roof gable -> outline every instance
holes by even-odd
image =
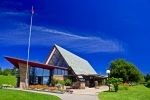
[[[56,48],[60,53],[69,66],[72,68],[75,73],[75,74],[79,75],[82,74],[86,75],[97,74],[96,72],[89,63],[89,62],[82,58],[72,53],[61,47],[57,45],[55,45]]]
[[[65,60],[57,49],[58,48],[54,47],[46,63],[46,64],[51,65],[64,67],[68,67],[68,65]]]

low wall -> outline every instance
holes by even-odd
[[[64,76],[62,75],[53,75],[53,78],[57,80],[64,80]]]

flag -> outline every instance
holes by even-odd
[[[34,14],[34,7],[32,5],[32,14]]]

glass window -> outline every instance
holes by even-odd
[[[49,63],[51,65],[63,67],[67,67],[67,65],[64,59],[57,50],[56,50],[52,56],[52,57]]]
[[[43,84],[47,85],[46,84],[48,83],[49,79],[49,77],[43,77]]]
[[[32,84],[48,84],[50,80],[49,77],[50,79],[49,75],[50,77],[50,70],[43,69],[39,68],[31,67],[29,73],[29,77],[30,75],[29,79],[29,83]]]
[[[54,69],[54,75],[68,75],[68,71],[59,69]]]
[[[54,75],[57,75],[57,69],[54,69]]]
[[[63,69],[62,71],[62,75],[65,75],[65,71]]]
[[[42,77],[43,76],[49,76],[50,75],[50,71],[45,69],[44,69]]]
[[[58,75],[62,75],[62,70],[60,69],[58,69]]]
[[[35,70],[36,76],[42,76],[43,72],[43,69],[37,68]]]
[[[68,71],[65,70],[64,72],[66,73],[63,75],[68,75]]]

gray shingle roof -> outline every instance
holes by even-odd
[[[68,64],[73,70],[75,73],[75,74],[79,75],[80,74],[89,75],[93,74],[97,74],[95,70],[93,68],[89,63],[89,62],[78,56],[72,53],[57,45],[55,45],[55,46],[63,57]]]

